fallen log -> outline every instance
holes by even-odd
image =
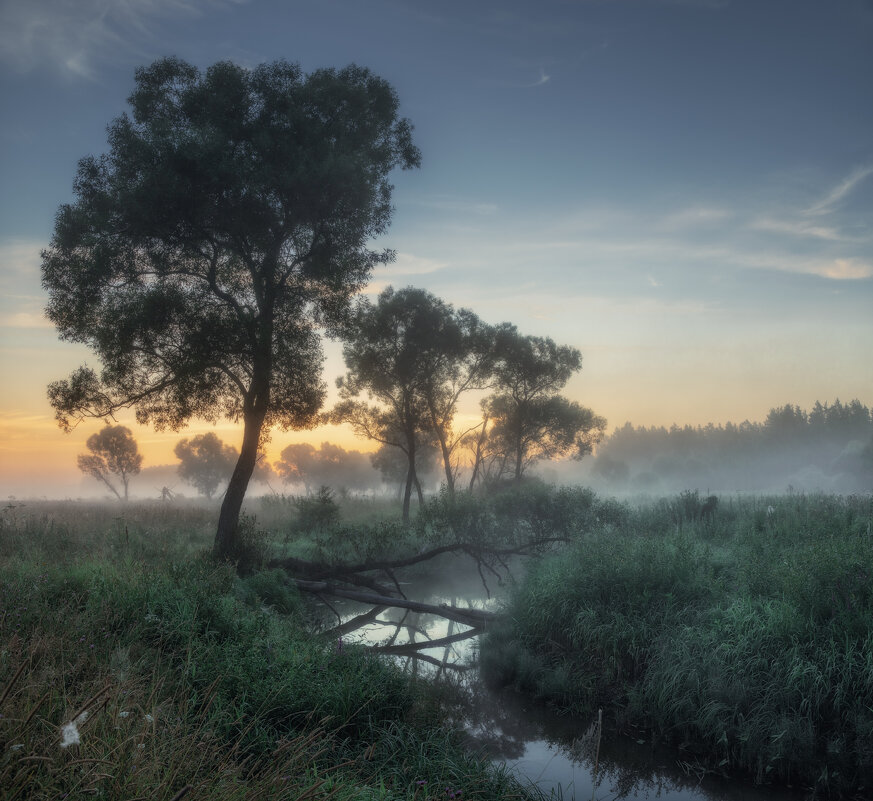
[[[477,628],[468,629],[468,630],[434,640],[423,640],[405,643],[400,645],[377,646],[373,646],[373,650],[381,653],[395,655],[416,655],[422,649],[440,648],[469,639],[481,633],[481,629]]]
[[[478,609],[457,607],[447,604],[434,605],[397,597],[346,589],[335,585],[327,581],[312,581],[301,579],[294,579],[295,585],[301,590],[316,594],[326,594],[379,606],[390,606],[407,609],[416,612],[437,615],[469,626],[483,626],[497,618],[496,613]]]

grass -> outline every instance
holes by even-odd
[[[0,697],[0,782],[6,798],[51,799],[87,797],[162,799],[199,798],[222,799],[442,799],[459,790],[464,799],[530,798],[515,780],[463,750],[458,737],[442,723],[443,711],[435,693],[362,649],[319,638],[308,630],[300,599],[278,572],[256,572],[243,578],[203,555],[211,536],[210,509],[153,504],[118,506],[43,503],[4,509],[0,533]]]
[[[482,646],[482,669],[491,682],[511,685],[563,710],[590,711],[605,704],[617,725],[646,725],[663,738],[695,751],[712,771],[748,773],[759,781],[811,786],[821,795],[870,797],[873,778],[873,497],[793,496],[723,499],[713,522],[675,521],[675,502],[654,502],[638,509],[627,507],[616,526],[588,528],[570,552],[545,558],[531,571],[510,602],[507,619],[486,637]]]
[[[242,578],[205,557],[214,533],[215,508],[193,503],[109,505],[67,502],[6,506],[0,518],[0,785],[14,797],[228,798],[403,799],[530,797],[511,778],[464,752],[446,724],[445,700],[362,650],[324,641],[311,632],[300,599],[278,571],[256,571]],[[870,797],[873,774],[873,498],[814,495],[722,498],[713,520],[694,519],[695,492],[633,506],[599,498],[586,489],[554,489],[533,483],[483,497],[437,495],[425,505],[412,528],[398,526],[395,505],[371,499],[337,499],[339,514],[318,498],[314,509],[282,496],[251,503],[245,525],[254,547],[311,558],[358,560],[381,555],[400,555],[457,538],[484,545],[557,535],[575,540],[568,549],[550,545],[517,588],[504,621],[492,629],[480,648],[483,671],[496,684],[509,684],[564,711],[590,712],[603,705],[614,725],[644,726],[718,773],[746,773],[762,782],[809,786],[821,796]],[[80,742],[62,747],[65,726],[74,724]],[[321,521],[303,531],[302,510]]]

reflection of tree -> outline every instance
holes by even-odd
[[[490,759],[511,763],[523,759],[528,742],[543,741],[556,753],[592,775],[597,741],[593,718],[561,715],[512,690],[492,692],[484,686],[476,669],[475,648],[460,650],[455,647],[476,637],[481,630],[449,621],[444,635],[438,625],[446,621],[435,616],[386,606],[359,613],[361,607],[351,604],[339,607],[345,622],[324,632],[324,637],[352,637],[357,633],[372,644],[373,650],[400,661],[401,667],[413,678],[439,683],[443,718],[464,731],[468,748]],[[596,799],[666,798],[683,791],[693,798],[712,801],[737,797],[736,784],[722,784],[700,772],[697,763],[686,753],[653,744],[651,738],[637,739],[615,731],[605,731],[599,748]],[[769,790],[758,793],[744,786],[743,799],[767,799]],[[482,598],[450,599],[453,605],[464,599],[467,607],[474,607]],[[434,593],[429,600],[440,600]],[[433,649],[443,649],[434,656]]]

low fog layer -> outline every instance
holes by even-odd
[[[771,410],[763,422],[703,426],[635,427],[630,422],[612,432],[598,447],[595,455],[581,460],[543,461],[530,473],[552,484],[584,484],[606,494],[667,494],[689,489],[718,493],[812,491],[849,493],[873,491],[873,413],[857,399],[843,405],[838,399],[832,404],[816,403],[810,412],[790,404]],[[279,493],[308,495],[324,484],[339,493],[393,495],[400,493],[405,477],[404,459],[384,450],[372,455],[322,442],[318,447],[306,444],[290,446],[250,484],[250,496]],[[165,487],[173,498],[199,498],[197,489],[179,475],[179,463],[147,466],[129,479],[131,499],[162,499]],[[5,497],[112,499],[106,487],[91,476],[81,475],[66,483],[10,484],[2,489]],[[430,450],[419,469],[425,491],[438,491],[441,475],[438,453]],[[459,474],[462,481],[466,470],[461,464]],[[217,490],[219,498],[226,481]]]
[[[873,421],[870,410],[856,399],[846,405],[837,400],[831,405],[816,402],[811,412],[789,405],[771,410],[763,422],[690,427],[635,427],[628,423],[611,434],[598,448],[595,458],[581,465],[551,465],[540,472],[542,476],[557,483],[581,482],[610,493],[673,493],[687,488],[721,493],[754,492],[818,491],[848,493],[873,491]]]

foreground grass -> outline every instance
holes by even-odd
[[[610,525],[591,528],[571,551],[540,561],[515,594],[504,625],[488,634],[482,646],[483,672],[496,684],[510,684],[562,709],[590,710],[604,704],[619,725],[643,725],[697,755],[700,762],[719,772],[744,771],[760,781],[811,786],[820,794],[870,798],[873,787],[873,497],[796,496],[723,500],[714,522],[677,524],[664,501],[614,516]]]
[[[313,637],[299,613],[300,601],[277,573],[256,573],[243,579],[197,554],[207,534],[197,509],[181,512],[152,505],[120,514],[96,506],[7,508],[0,533],[0,782],[5,798],[49,799],[85,797],[163,799],[429,799],[454,797],[491,799],[527,797],[514,780],[463,751],[454,735],[440,725],[441,710],[429,691],[364,651]]]

